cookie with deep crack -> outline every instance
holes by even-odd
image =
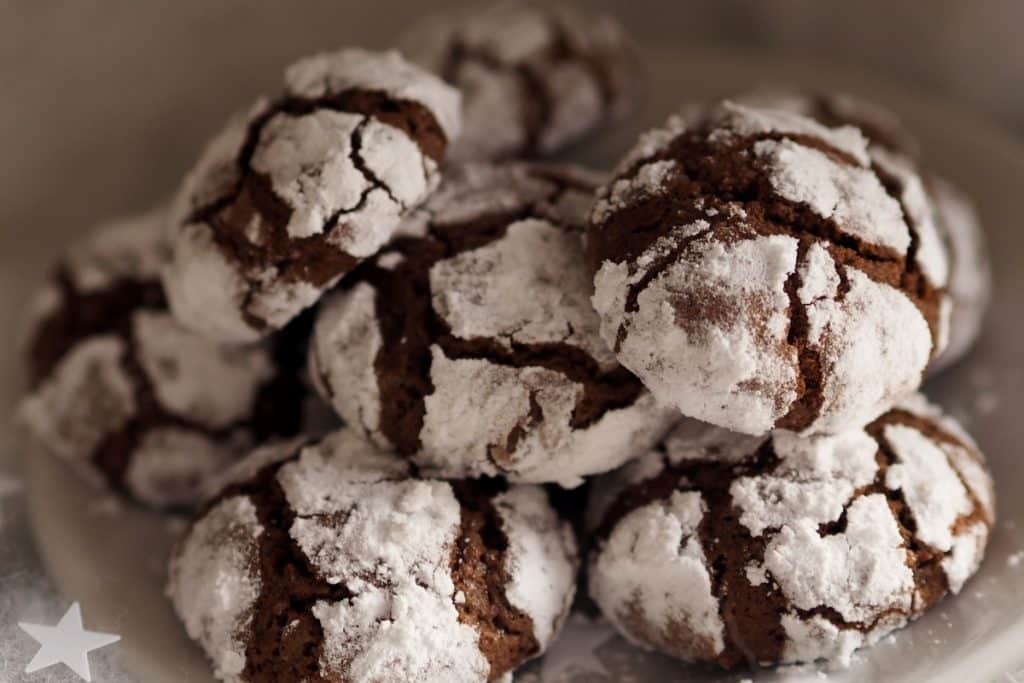
[[[576,542],[567,524],[558,518],[541,487],[482,480],[448,482],[417,477],[406,459],[380,451],[349,429],[342,429],[311,445],[285,444],[259,451],[227,476],[228,486],[194,520],[172,554],[168,593],[188,632],[208,653],[221,680],[253,683],[282,681],[472,683],[498,680],[525,661],[542,653],[562,626],[574,595],[577,560]]]
[[[310,349],[310,375],[346,421],[379,444],[411,458],[422,471],[449,478],[499,474],[517,482],[555,482],[574,487],[587,475],[610,470],[649,448],[676,420],[673,410],[659,407],[635,377],[621,367],[598,333],[598,320],[589,303],[590,281],[583,257],[582,228],[597,179],[574,168],[509,162],[503,165],[473,164],[453,170],[436,194],[400,230],[403,236],[357,270],[321,305]]]
[[[434,189],[449,141],[457,136],[460,118],[458,93],[433,75],[404,61],[398,54],[349,49],[302,59],[285,71],[285,93],[275,101],[260,101],[246,115],[236,116],[208,146],[180,190],[170,221],[173,235],[172,257],[163,277],[172,308],[183,324],[207,336],[226,342],[250,342],[280,328],[312,304],[345,273],[388,241],[401,219]]]
[[[712,662],[727,668],[827,660],[847,665],[852,653],[913,620],[949,593],[958,593],[980,565],[995,516],[992,481],[984,460],[969,436],[919,396],[913,396],[865,427],[838,434],[803,437],[782,430],[768,436],[747,436],[692,421],[684,423],[656,450],[596,483],[588,516],[599,537],[589,560],[589,591],[606,615],[627,638],[641,646],[689,661]]]
[[[919,385],[928,362],[943,349],[948,328],[947,258],[919,177],[901,156],[869,153],[866,138],[853,127],[830,128],[791,112],[755,108],[724,102],[694,124],[673,116],[665,127],[645,134],[620,164],[615,180],[601,189],[591,217],[587,252],[595,273],[594,305],[601,317],[601,333],[624,366],[635,372],[662,402],[676,406],[683,414],[745,433],[758,434],[777,427],[805,433],[838,432],[870,421]]]
[[[27,353],[31,389],[19,408],[19,419],[40,443],[95,481],[111,486],[150,506],[165,508],[185,507],[198,503],[203,482],[266,437],[295,434],[300,428],[303,401],[309,394],[300,379],[304,332],[292,327],[260,345],[243,348],[221,346],[184,329],[169,313],[159,278],[165,209],[118,221],[102,228],[69,251],[33,306]]]
[[[632,110],[637,100],[638,62],[632,45],[621,26],[610,16],[589,13],[572,5],[529,2],[502,2],[460,17],[440,17],[409,36],[402,47],[405,53],[459,89],[463,96],[464,132],[452,146],[451,159],[462,162],[532,157],[552,154]]]
[[[774,88],[747,93],[736,98],[740,103],[800,113],[829,126],[852,125],[860,128],[871,143],[871,151],[878,163],[915,164],[919,167],[934,215],[935,224],[949,257],[948,293],[951,303],[948,344],[929,367],[929,372],[938,372],[954,363],[968,352],[978,338],[990,299],[992,276],[984,233],[970,198],[952,183],[927,169],[927,162],[920,160],[919,145],[896,114],[874,103],[843,93],[813,93],[789,89]],[[694,115],[700,116],[700,107],[694,107]]]

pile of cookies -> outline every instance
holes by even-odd
[[[969,203],[945,181],[921,172],[915,145],[890,114],[845,97],[773,90],[687,107],[639,139],[611,174],[538,160],[615,123],[638,102],[636,53],[615,22],[567,8],[512,3],[441,22],[407,39],[405,54],[348,49],[302,59],[287,69],[281,93],[242,110],[212,139],[172,200],[148,213],[101,228],[70,251],[35,302],[28,356],[32,385],[19,417],[41,444],[89,477],[155,509],[195,511],[170,561],[168,595],[184,625],[224,681],[496,681],[545,651],[566,621],[582,570],[587,595],[626,639],[681,659],[733,667],[827,660],[841,662],[961,588],[981,562],[994,518],[992,480],[970,436],[917,393],[923,378],[961,357],[977,337],[989,290],[984,244]]]

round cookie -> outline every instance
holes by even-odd
[[[606,616],[632,642],[685,660],[715,663],[725,668],[827,660],[846,665],[852,653],[913,620],[948,593],[958,593],[981,563],[995,514],[991,477],[973,441],[958,426],[915,395],[864,428],[833,435],[800,436],[782,431],[756,438],[691,421],[682,424],[659,449],[597,482],[588,514],[599,538],[589,561],[589,591]]]
[[[683,414],[744,433],[759,434],[778,427],[804,433],[835,432],[868,422],[920,384],[924,369],[945,343],[948,328],[947,261],[921,181],[903,157],[872,149],[859,130],[850,127],[828,128],[800,115],[724,102],[691,125],[674,116],[665,127],[646,134],[620,164],[615,180],[601,189],[591,217],[587,254],[595,272],[593,304],[601,317],[601,333],[622,364],[638,375],[662,403],[676,406]]]
[[[948,344],[929,366],[929,373],[939,372],[966,354],[978,338],[991,295],[991,271],[983,232],[971,201],[964,193],[948,181],[933,173],[926,173],[924,181],[933,209],[936,227],[949,257],[948,293],[951,303]],[[837,93],[825,94],[779,89],[749,92],[735,99],[743,104],[784,110],[806,115],[828,126],[851,125],[859,127],[871,143],[872,154],[882,165],[895,154],[904,158],[906,163],[919,157],[919,146],[895,114],[875,104],[849,95]]]
[[[27,352],[31,390],[18,409],[19,420],[40,443],[98,483],[106,483],[155,508],[186,507],[198,502],[203,481],[251,448],[254,443],[272,436],[294,434],[300,428],[302,404],[307,394],[300,381],[302,341],[291,337],[302,332],[290,329],[271,342],[247,348],[221,347],[185,329],[169,314],[159,279],[164,209],[120,221],[102,228],[71,250],[34,303]]]
[[[311,445],[287,444],[259,451],[229,474],[229,485],[195,518],[171,557],[168,593],[189,634],[212,658],[218,679],[253,683],[282,681],[471,683],[497,680],[529,659],[542,653],[560,630],[574,596],[577,559],[576,542],[567,524],[559,519],[539,486],[508,486],[498,480],[451,482],[419,478],[405,459],[378,450],[350,429],[342,429]]]
[[[660,408],[638,380],[621,367],[598,334],[598,320],[589,303],[590,287],[581,240],[583,224],[596,180],[570,168],[518,163],[501,165],[473,164],[452,170],[436,194],[400,230],[403,236],[351,275],[321,306],[310,348],[310,376],[345,421],[384,447],[395,449],[430,475],[459,478],[498,474],[518,482],[556,482],[568,487],[579,485],[582,476],[609,470],[650,448],[677,418],[672,409]]]
[[[442,17],[409,36],[403,49],[409,55],[459,89],[463,96],[463,133],[450,149],[453,161],[481,161],[549,155],[578,140],[610,120],[622,117],[635,107],[638,59],[621,26],[609,16],[591,14],[570,5],[529,2],[501,2],[458,18]]]
[[[163,278],[173,311],[186,326],[221,342],[250,342],[280,328],[319,299],[340,277],[387,242],[403,216],[435,187],[448,142],[459,133],[459,94],[437,78],[403,60],[396,52],[378,53],[349,49],[302,59],[285,71],[285,93],[274,102],[260,101],[245,116],[236,116],[209,145],[183,184],[172,212],[173,253]]]

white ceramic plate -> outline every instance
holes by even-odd
[[[857,658],[851,670],[829,673],[830,680],[951,681],[1017,680],[1013,673],[1024,667],[1024,565],[1010,559],[1024,548],[1024,537],[1014,521],[1024,519],[1024,468],[1018,467],[1018,448],[1024,441],[1024,422],[1017,409],[1024,401],[1021,302],[1024,297],[1024,230],[1021,226],[1021,200],[1024,193],[1024,147],[989,124],[935,102],[872,79],[811,64],[749,58],[665,47],[648,51],[651,101],[638,125],[576,149],[571,158],[608,167],[629,144],[639,129],[660,121],[681,102],[723,96],[767,83],[846,91],[878,101],[900,114],[920,139],[932,167],[966,189],[976,201],[989,236],[996,273],[996,296],[982,342],[967,360],[931,382],[925,391],[959,417],[986,450],[996,476],[1000,519],[983,569],[958,597],[944,601],[920,621]],[[38,543],[49,573],[66,594],[79,600],[97,627],[116,622],[123,637],[120,646],[135,680],[157,683],[211,680],[210,670],[200,651],[188,641],[163,596],[163,562],[176,526],[168,520],[127,505],[106,515],[83,514],[99,495],[47,456],[33,453],[30,462],[30,511]],[[635,650],[617,638],[607,641],[578,624],[571,626],[554,664],[535,663],[521,679],[530,680],[736,681],[752,673],[726,674],[687,666]],[[757,681],[817,679],[817,670],[806,668],[753,673]]]

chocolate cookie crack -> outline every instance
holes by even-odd
[[[885,427],[892,424],[905,424],[897,415],[885,414],[864,429],[878,443],[880,464],[875,486],[880,487],[887,497],[907,549],[907,563],[913,573],[916,591],[913,610],[918,612],[935,603],[948,592],[949,588],[942,562],[946,554],[919,539],[916,534],[917,524],[902,489],[889,489],[885,484],[886,472],[898,459],[894,450],[884,435]],[[920,597],[921,604],[917,604]]]
[[[936,287],[925,277],[918,264],[917,257],[920,246],[920,227],[907,206],[903,196],[903,183],[895,176],[886,171],[874,161],[871,166],[888,195],[899,204],[910,234],[910,241],[905,258],[907,263],[915,266],[906,268],[901,275],[900,289],[914,293],[913,300],[926,320],[933,340],[931,357],[934,358],[940,350],[937,343],[940,337],[940,299],[946,292],[946,287]]]
[[[399,452],[411,457],[420,450],[420,435],[425,415],[425,397],[433,393],[431,349],[436,346],[451,360],[479,359],[508,368],[536,367],[555,371],[584,388],[573,410],[570,425],[580,430],[597,422],[606,412],[632,405],[644,390],[640,381],[620,367],[605,372],[587,352],[564,343],[521,343],[512,341],[506,346],[490,338],[463,339],[455,336],[433,308],[429,274],[434,264],[503,239],[510,224],[532,218],[548,220],[541,206],[558,197],[564,188],[557,185],[548,197],[518,210],[493,213],[465,223],[442,225],[431,222],[426,238],[402,238],[392,243],[392,251],[402,254],[403,260],[390,271],[371,261],[357,269],[346,281],[346,287],[365,280],[376,292],[375,307],[382,343],[374,361],[381,402],[380,430]],[[519,425],[506,438],[503,452],[493,451],[492,463],[507,460],[521,439],[524,425]],[[537,402],[532,399],[531,414]],[[499,468],[507,472],[508,464]]]
[[[121,278],[101,289],[88,292],[79,291],[67,266],[58,266],[52,279],[60,295],[60,302],[56,309],[41,320],[32,335],[29,357],[30,371],[30,389],[35,390],[53,371],[66,354],[87,338],[100,335],[113,334],[123,338],[128,334],[134,312],[138,310],[166,310],[166,303],[160,282]]]
[[[730,486],[739,477],[769,475],[778,465],[779,461],[770,441],[766,441],[750,458],[739,463],[704,460],[688,460],[673,464],[664,456],[664,469],[652,478],[633,484],[620,494],[609,508],[595,533],[598,538],[606,539],[616,524],[632,511],[654,502],[668,500],[675,491],[695,491],[701,495],[707,508],[697,531],[711,576],[711,591],[719,606],[719,615],[724,626],[722,652],[707,655],[726,669],[745,664],[756,666],[759,662],[779,661],[787,638],[780,618],[786,610],[787,602],[779,589],[770,582],[753,585],[745,573],[748,562],[763,560],[766,541],[764,535],[755,538],[740,521],[741,512],[732,504]]]
[[[139,358],[140,341],[135,337],[134,320],[139,312],[167,314],[166,301],[159,281],[121,278],[107,287],[91,292],[79,292],[66,266],[59,266],[54,279],[61,294],[61,306],[40,324],[31,344],[32,385],[34,390],[51,375],[61,360],[87,339],[99,336],[115,336],[124,348],[119,363],[132,388],[135,412],[122,427],[106,435],[88,458],[113,486],[124,489],[132,458],[145,436],[152,431],[169,428],[199,433],[213,441],[226,442],[240,429],[250,430],[257,441],[273,435],[290,435],[297,432],[301,423],[300,401],[291,399],[304,393],[297,375],[275,371],[274,377],[261,385],[254,400],[252,415],[218,428],[212,428],[167,410],[160,401],[158,391]],[[274,346],[284,355],[284,346],[292,343],[288,335],[283,334]]]
[[[800,239],[798,243],[797,259],[794,269],[786,281],[784,287],[790,302],[789,316],[790,324],[787,334],[787,343],[797,351],[798,369],[798,397],[790,406],[788,412],[775,421],[776,428],[797,430],[814,423],[819,417],[824,400],[824,388],[821,353],[819,349],[809,343],[810,333],[810,325],[807,309],[800,299],[799,292],[803,285],[801,271],[807,262],[807,256],[810,245],[806,239]]]
[[[286,97],[279,100],[249,122],[236,162],[238,178],[229,191],[195,210],[187,219],[186,223],[207,223],[212,229],[214,239],[228,259],[240,263],[248,273],[275,268],[285,282],[307,282],[323,287],[339,274],[352,269],[359,260],[330,244],[335,232],[344,224],[342,217],[362,209],[371,190],[380,189],[394,200],[393,192],[367,166],[360,155],[362,127],[371,118],[401,130],[416,143],[424,155],[439,163],[442,159],[447,140],[438,122],[428,108],[417,102],[392,97],[383,92],[359,88],[351,88],[339,93],[319,98]],[[350,159],[370,185],[354,207],[339,210],[326,220],[321,233],[304,237],[290,237],[285,229],[294,209],[278,196],[267,177],[252,168],[252,162],[266,125],[277,115],[301,117],[318,111],[332,111],[363,116],[364,120],[350,136]],[[262,231],[260,243],[256,244],[245,235],[248,227],[256,216],[269,228]],[[250,302],[259,286],[258,279],[251,274],[246,274],[245,303]],[[263,321],[248,316],[247,321],[258,329],[264,326]]]
[[[540,644],[534,634],[534,625],[530,616],[512,605],[507,597],[507,587],[512,580],[507,567],[509,544],[502,520],[493,503],[494,497],[508,488],[501,480],[487,479],[474,482],[462,481],[450,483],[461,508],[461,519],[459,535],[452,549],[450,567],[456,590],[463,598],[454,602],[460,622],[472,627],[478,635],[479,649],[490,665],[489,681],[495,681],[540,651]]]
[[[705,220],[711,228],[677,242],[669,252],[655,257],[642,278],[629,286],[624,309],[626,313],[637,311],[639,294],[653,281],[681,259],[696,241],[710,238],[729,243],[760,236],[784,235],[798,240],[798,264],[785,286],[790,299],[788,344],[797,351],[799,380],[798,398],[776,422],[776,427],[798,430],[813,424],[824,402],[821,354],[809,344],[807,310],[799,299],[800,267],[812,242],[825,246],[835,263],[841,280],[836,301],[843,300],[851,285],[844,268],[853,267],[873,281],[901,290],[922,314],[932,335],[933,354],[938,336],[941,291],[929,285],[915,259],[919,235],[905,208],[901,209],[912,241],[906,257],[897,256],[890,248],[873,245],[841,230],[833,219],[819,217],[807,205],[782,198],[773,188],[768,173],[754,155],[754,147],[759,141],[789,139],[822,152],[838,164],[863,168],[848,154],[813,136],[769,134],[731,138],[725,141],[710,141],[705,130],[683,133],[662,150],[636,163],[622,177],[634,177],[644,164],[671,160],[674,164],[655,196],[636,197],[625,207],[614,211],[591,235],[592,264],[597,266],[606,259],[629,262],[634,269],[636,260],[677,227]],[[619,350],[628,332],[628,314],[618,328],[615,349]],[[884,188],[887,178],[879,175]],[[734,217],[740,208],[743,217]]]
[[[326,683],[330,680],[322,675],[320,666],[324,645],[324,634],[320,621],[312,614],[313,607],[320,601],[338,603],[353,596],[344,584],[331,584],[321,578],[290,533],[296,515],[277,480],[277,474],[284,465],[297,459],[296,455],[289,459],[264,468],[248,482],[229,486],[206,506],[207,511],[220,501],[236,496],[246,496],[256,508],[256,516],[262,528],[258,541],[259,552],[254,571],[260,578],[260,592],[253,606],[249,630],[242,638],[246,643],[246,662],[241,678],[251,683],[272,683],[288,680]]]

